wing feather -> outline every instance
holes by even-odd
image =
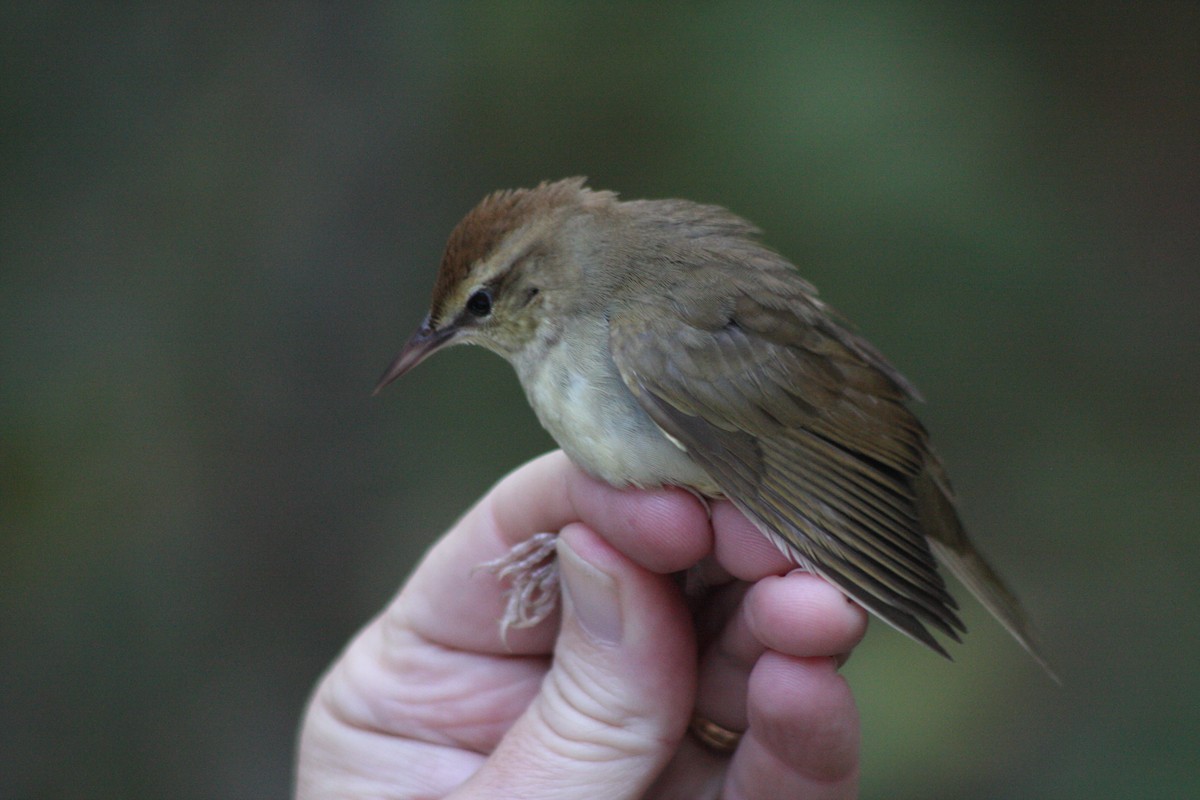
[[[807,294],[793,292],[790,303],[760,304],[732,281],[723,314],[700,316],[647,314],[631,308],[610,313],[610,344],[617,370],[643,408],[665,432],[685,446],[727,496],[773,539],[784,542],[800,563],[807,564],[893,626],[944,655],[945,651],[927,629],[927,624],[956,640],[964,628],[927,541],[914,487],[928,454],[925,430],[904,405],[916,392],[875,350],[832,322]],[[686,297],[676,297],[676,308],[686,308]]]

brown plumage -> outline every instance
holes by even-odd
[[[613,193],[589,191],[581,178],[490,195],[453,230],[439,271],[430,314],[379,384],[384,385],[442,346],[462,342],[482,344],[512,361],[538,417],[572,459],[590,472],[616,485],[683,485],[710,496],[726,496],[794,560],[825,577],[886,622],[945,656],[931,628],[957,641],[966,629],[936,565],[940,558],[1045,668],[1025,615],[1014,596],[967,539],[942,466],[907,403],[919,397],[914,387],[871,345],[840,322],[785,259],[756,241],[754,226],[722,209],[678,200],[619,202]]]
[[[466,277],[473,266],[486,257],[507,236],[529,221],[531,217],[550,209],[578,203],[585,181],[582,177],[549,184],[543,184],[535,190],[500,190],[489,195],[455,226],[448,239],[440,264],[433,291],[433,306],[437,307]]]

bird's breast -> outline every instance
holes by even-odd
[[[513,361],[531,406],[540,422],[573,461],[587,471],[613,485],[659,486],[664,484],[688,487],[713,496],[719,492],[707,474],[651,420],[621,379],[609,353],[606,327],[556,337],[542,347],[532,346]]]

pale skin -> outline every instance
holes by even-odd
[[[585,475],[559,451],[530,462],[501,481],[433,547],[387,609],[359,633],[324,676],[309,703],[300,735],[296,798],[738,798],[849,798],[857,795],[859,721],[849,686],[836,671],[866,631],[866,613],[826,582],[793,567],[733,506],[723,500],[711,503],[711,520],[700,500],[680,489],[619,490]],[[477,568],[537,532],[559,532],[558,556],[564,591],[563,610],[534,628],[499,634],[504,598],[494,575]],[[707,749],[686,731],[693,711],[731,730],[747,731],[734,753],[723,756]],[[700,564],[709,593],[690,608],[673,574]]]

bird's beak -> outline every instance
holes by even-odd
[[[397,357],[384,373],[373,391],[372,395],[378,394],[383,388],[400,377],[429,356],[451,341],[456,330],[455,326],[451,325],[439,330],[433,328],[428,314],[419,327],[410,337]]]

